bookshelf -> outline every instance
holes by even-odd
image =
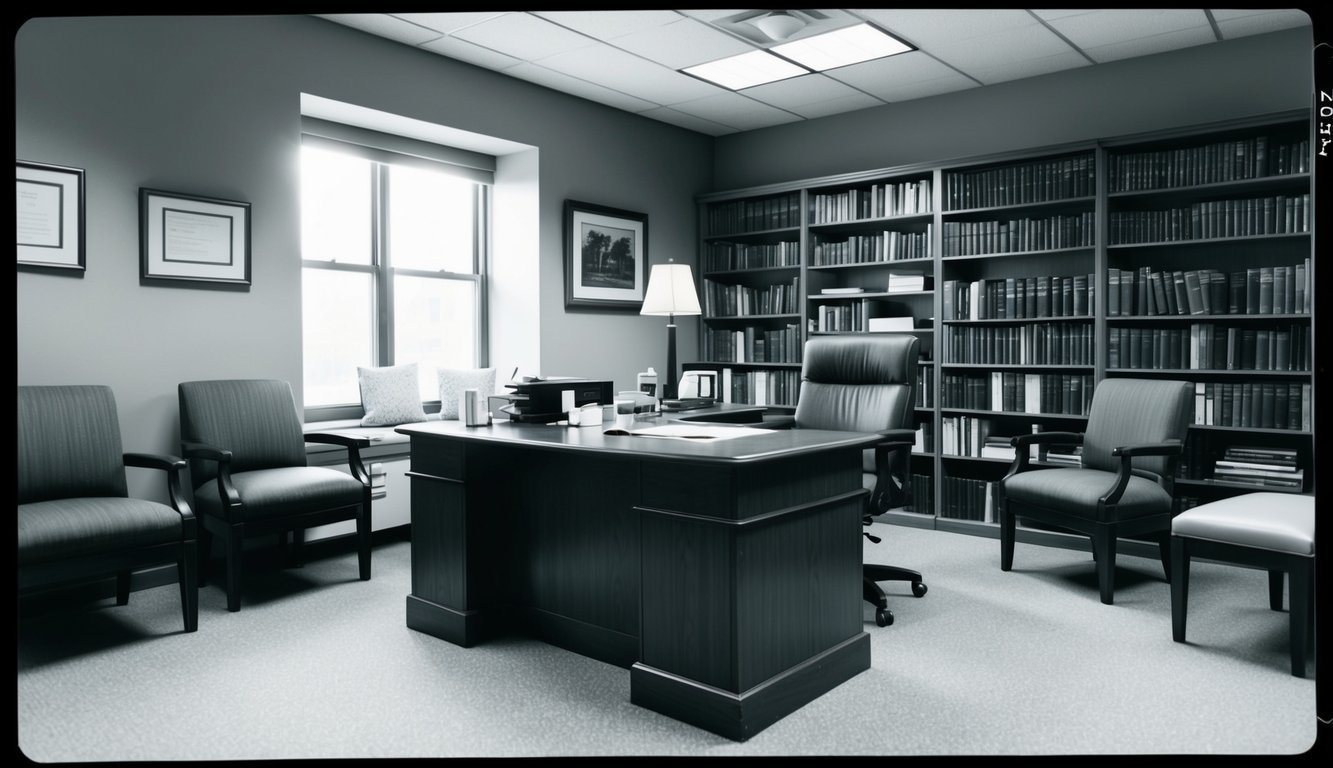
[[[1096,382],[1115,376],[1176,378],[1195,385],[1196,408],[1176,489],[1182,508],[1248,490],[1313,493],[1314,277],[1310,114],[1291,113],[985,156],[836,175],[700,196],[701,292],[783,292],[782,312],[706,312],[701,327],[705,368],[728,369],[737,395],[753,397],[755,378],[768,378],[767,401],[792,410],[799,390],[800,348],[814,335],[883,332],[915,333],[922,341],[916,414],[919,439],[911,464],[912,506],[888,518],[902,524],[996,536],[992,492],[1013,457],[1007,437],[1033,431],[1083,431]],[[1052,446],[1031,459],[1054,465],[1079,462],[1073,447]],[[762,338],[765,357],[736,355],[728,349]],[[1061,534],[1030,532],[1038,540],[1060,543]],[[785,377],[780,403],[772,399],[776,378]],[[768,356],[779,346],[788,357]]]

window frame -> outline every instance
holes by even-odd
[[[493,182],[479,180],[467,173],[456,174],[472,183],[472,273],[394,267],[388,241],[391,158],[401,157],[405,166],[422,168],[422,158],[374,148],[367,152],[360,145],[346,144],[347,153],[370,161],[371,209],[371,256],[369,264],[342,263],[335,261],[302,258],[302,273],[309,269],[351,272],[370,275],[372,283],[371,300],[373,366],[395,365],[394,280],[397,275],[471,283],[474,296],[475,351],[473,365],[484,368],[488,365],[489,323],[487,279],[491,258],[491,203]],[[303,416],[305,423],[337,420],[358,419],[365,414],[360,400],[353,403],[305,406]],[[423,400],[423,409],[428,413],[438,413],[442,405],[438,399]],[[452,166],[446,162],[427,160],[433,170],[450,173]],[[323,138],[314,146],[327,151],[338,151],[329,140]],[[303,380],[302,397],[304,405],[305,385]],[[305,350],[303,333],[302,353],[304,359]]]

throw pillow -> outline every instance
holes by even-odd
[[[422,407],[417,363],[374,368],[358,368],[358,377],[364,414],[360,422],[361,426],[390,426],[427,420]]]
[[[478,389],[484,398],[495,392],[495,367],[479,369],[438,369],[439,394],[441,402],[440,419],[459,419],[459,400],[466,389]]]

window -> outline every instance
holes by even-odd
[[[439,401],[435,369],[485,366],[484,266],[488,261],[489,184],[468,168],[306,135],[301,151],[301,213],[302,217],[304,398],[308,420],[350,417],[360,410],[356,368],[417,362],[423,402]]]

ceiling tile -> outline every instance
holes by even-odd
[[[1130,39],[1101,45],[1084,47],[1084,52],[1095,61],[1099,63],[1152,54],[1215,42],[1217,38],[1210,25],[1179,30],[1151,36]]]
[[[660,105],[642,99],[542,67],[536,64],[525,62],[504,70],[504,74],[513,76],[557,90],[628,111],[636,113],[655,108]]]
[[[755,47],[694,19],[680,17],[676,22],[616,38],[611,41],[612,45],[671,68],[677,69],[752,51]]]
[[[1034,11],[1075,45],[1085,49],[1098,46],[1105,46],[1129,40],[1157,36],[1186,29],[1203,28],[1212,33],[1206,16],[1201,9],[1136,9],[1132,10],[1093,10],[1052,18],[1044,11]]]
[[[831,70],[824,74],[883,100],[892,102],[975,87],[977,83],[928,55],[917,51]]]
[[[692,77],[669,70],[631,54],[607,45],[600,44],[544,58],[537,62],[542,66],[619,91],[636,94],[648,100],[666,105],[705,97],[719,93],[722,89]]]
[[[421,26],[439,31],[442,35],[504,15],[503,11],[485,12],[429,13],[400,13],[392,15]]]
[[[708,120],[674,110],[668,107],[661,107],[656,109],[642,112],[640,116],[647,117],[712,136],[718,136],[740,132],[738,128],[719,124]]]
[[[1059,61],[1067,54],[1073,54],[1074,58],[1086,65],[1086,60],[1052,31],[1034,20],[1034,25],[998,30],[988,34],[984,41],[963,39],[936,42],[922,49],[985,84],[1020,75],[1007,76],[999,73],[1025,70],[1021,62],[1038,59]]]
[[[595,41],[585,36],[526,13],[510,13],[457,31],[454,36],[472,43],[524,60],[534,60],[593,45]]]
[[[536,11],[535,15],[598,39],[605,40],[666,25],[681,20],[682,16],[674,10],[643,10],[641,11]]]
[[[1003,60],[992,62],[983,67],[966,70],[971,76],[980,80],[986,85],[1092,65],[1082,54],[1072,50],[1067,52],[1038,58]]]
[[[504,70],[521,62],[519,59],[487,49],[459,39],[447,36],[421,44],[420,48],[448,57],[493,70]]]
[[[745,9],[704,9],[700,10],[680,10],[679,12],[688,16],[707,22],[725,18],[745,12]]]
[[[1223,39],[1229,39],[1311,25],[1311,18],[1305,11],[1290,9],[1267,11],[1261,14],[1241,16],[1228,16],[1224,14],[1239,14],[1248,12],[1213,10],[1214,15],[1217,20]]]
[[[710,97],[670,105],[674,110],[745,130],[760,128],[800,120],[799,116],[753,100],[737,93],[724,92]]]
[[[863,95],[850,86],[821,74],[809,74],[749,88],[744,90],[744,95],[779,108],[788,109],[859,95]]]
[[[1014,9],[922,10],[901,10],[865,9],[856,12],[877,23],[895,36],[899,36],[921,49],[930,50],[931,46],[943,43],[956,43],[979,37],[988,37],[1004,31],[1027,27],[1040,27],[1040,22],[1026,11]]]
[[[858,92],[824,101],[787,108],[805,118],[811,119],[878,106],[882,106],[884,102],[874,97]]]
[[[321,18],[399,42],[411,45],[416,45],[440,37],[440,33],[386,14],[321,14]]]

